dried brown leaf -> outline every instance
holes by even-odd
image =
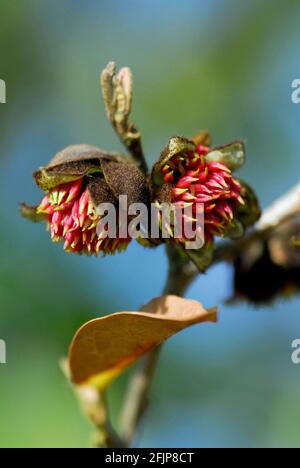
[[[71,345],[69,355],[69,364],[73,383],[78,385],[91,384],[103,389],[125,369],[143,355],[180,331],[194,324],[205,322],[217,322],[217,309],[206,310],[199,302],[184,299],[174,296],[162,296],[152,301],[144,307],[141,312],[122,312],[102,317],[87,323],[76,334]]]

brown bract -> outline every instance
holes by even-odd
[[[64,149],[55,155],[48,165],[40,168],[33,174],[37,184],[42,190],[47,191],[59,185],[67,183],[76,180],[85,176],[97,173],[102,173],[102,167],[101,165],[103,160],[114,161],[120,160],[120,156],[106,152],[96,147],[89,145],[73,145]]]
[[[46,192],[59,186],[82,178],[86,178],[86,184],[88,188],[93,202],[97,206],[101,203],[111,203],[117,205],[119,196],[124,195],[128,196],[128,205],[135,203],[141,203],[148,204],[150,200],[148,184],[145,175],[125,156],[121,154],[106,152],[96,147],[89,145],[72,145],[57,153],[47,166],[41,168],[33,174],[38,186]],[[24,217],[38,221],[44,219],[41,217],[37,218],[35,212],[36,208],[23,204],[21,210]]]

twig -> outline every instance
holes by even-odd
[[[131,379],[125,399],[120,424],[120,438],[111,425],[108,413],[108,409],[104,395],[93,387],[84,387],[80,389],[74,389],[78,399],[84,412],[97,428],[97,435],[94,445],[96,447],[120,448],[130,446],[136,434],[149,403],[149,395],[160,353],[162,347],[158,347],[142,358],[138,368]],[[216,249],[214,262],[227,261],[233,261],[240,254],[253,242],[266,239],[277,228],[300,214],[300,184],[299,184],[265,210],[260,220],[244,239],[233,243],[223,244]],[[167,282],[163,294],[174,294],[182,297],[191,283],[199,273],[190,261],[181,255],[173,245],[167,245],[167,251],[169,262],[169,270]]]
[[[108,406],[106,400],[105,395],[92,386],[87,386],[76,389],[75,392],[81,405],[81,407],[84,413],[95,426],[97,429],[93,442],[93,446],[96,448],[120,448],[124,447],[124,443],[119,437],[111,425],[108,410]]]
[[[300,184],[299,184],[265,210],[260,220],[249,234],[245,238],[238,242],[222,245],[217,248],[215,254],[215,262],[224,261],[232,261],[246,248],[255,240],[267,238],[274,229],[300,214]],[[126,444],[130,445],[134,437],[147,408],[150,389],[161,348],[157,348],[144,357],[137,371],[132,378],[128,389],[121,420],[122,435]],[[170,294],[183,295],[197,274],[197,272],[191,262],[187,262],[179,255],[174,247],[168,245],[169,269],[169,274],[164,294]]]
[[[148,353],[142,360],[136,372],[133,376],[130,382],[125,399],[120,424],[122,437],[128,447],[131,444],[142,420],[149,403],[149,394],[151,389],[151,385],[157,365],[161,349],[161,346]],[[191,263],[181,257],[173,246],[168,246],[167,249],[169,261],[169,272],[164,294],[175,294],[179,296],[183,296],[188,287],[196,276],[198,272]]]
[[[101,74],[101,84],[104,101],[108,118],[119,138],[131,155],[133,160],[142,171],[147,175],[148,169],[142,146],[141,137],[140,133],[129,119],[132,106],[132,75],[131,70],[127,67],[121,68],[118,73],[115,62],[110,62]]]
[[[98,391],[96,387],[86,385],[81,387],[77,387],[71,384],[69,367],[67,361],[68,360],[62,360],[60,364],[61,369],[70,384],[79,403],[83,413],[93,424],[96,427],[97,431],[94,437],[93,443],[93,447],[98,448],[120,448],[124,447],[124,443],[119,437],[111,425],[108,410],[105,394],[102,392]]]
[[[217,248],[214,255],[214,262],[217,263],[223,261],[233,262],[249,245],[258,240],[262,240],[267,239],[272,232],[276,229],[299,215],[300,215],[300,184],[298,184],[286,194],[278,199],[265,209],[259,221],[249,233],[242,239],[236,242],[223,244],[218,247]]]
[[[142,359],[137,370],[134,374],[130,381],[125,399],[123,410],[121,416],[120,425],[122,437],[128,447],[130,445],[135,435],[135,434],[148,406],[150,388],[155,372],[160,353],[161,347],[157,347],[144,357]]]
[[[260,232],[275,228],[291,219],[300,214],[300,184],[298,184],[287,193],[283,196],[276,200],[270,207],[265,210],[261,218],[255,227],[256,231]]]

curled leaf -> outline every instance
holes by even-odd
[[[101,82],[107,114],[113,125],[121,126],[122,131],[126,132],[126,128],[128,125],[128,117],[131,111],[132,101],[132,75],[130,69],[126,67],[122,68],[117,74],[116,65],[114,62],[110,62],[101,74]]]
[[[101,164],[102,160],[115,161],[125,160],[122,156],[104,151],[96,147],[89,145],[72,145],[57,153],[46,167],[42,167],[34,173],[34,177],[38,186],[43,190],[47,191],[59,185],[75,181],[83,177],[102,172]]]
[[[233,240],[236,240],[241,238],[244,234],[244,228],[242,224],[239,220],[235,218],[225,229],[224,232],[224,237],[227,237]]]
[[[92,145],[84,144],[79,144],[75,145],[71,145],[60,151],[54,156],[47,167],[50,168],[56,167],[62,164],[74,163],[80,161],[94,161],[103,160],[124,161],[125,156],[117,153],[109,152],[105,150],[99,148]]]
[[[241,195],[244,201],[244,205],[239,205],[236,211],[235,215],[237,219],[238,219],[245,229],[254,224],[258,221],[261,215],[261,210],[258,198],[256,194],[252,188],[245,182],[241,180],[237,180],[240,182],[242,189]]]
[[[144,157],[141,140],[141,134],[130,120],[130,116],[132,105],[132,75],[131,70],[127,67],[121,68],[118,73],[115,62],[110,62],[101,74],[101,84],[107,115],[116,132],[133,157],[134,160],[145,174],[147,171],[147,166]]]
[[[209,267],[212,264],[213,260],[214,252],[215,248],[214,243],[211,242],[207,242],[201,249],[195,250],[182,248],[183,251],[194,264],[199,271],[200,273],[204,273]]]
[[[23,217],[35,223],[37,223],[45,220],[47,217],[46,215],[37,213],[37,206],[30,206],[25,203],[21,203],[20,206],[20,212]]]
[[[125,369],[142,356],[178,332],[194,324],[204,322],[215,322],[217,318],[217,309],[206,310],[198,302],[184,299],[174,296],[164,296],[153,300],[143,308],[141,312],[122,312],[106,316],[87,323],[76,334],[71,345],[69,355],[69,364],[73,383],[79,385],[87,384],[96,386],[102,390]]]
[[[152,180],[156,186],[160,186],[164,184],[164,180],[161,169],[167,162],[171,160],[174,156],[186,153],[196,151],[196,146],[194,142],[186,138],[178,136],[173,136],[169,141],[167,145],[162,152],[159,161],[154,165],[152,176]]]
[[[219,147],[214,149],[206,155],[206,160],[210,162],[215,162],[222,163],[232,171],[238,170],[244,165],[245,161],[245,147],[244,143],[240,141],[236,141],[228,145]]]
[[[120,87],[119,96],[121,103],[119,103],[119,108],[120,118],[128,117],[131,111],[132,105],[132,95],[133,79],[131,71],[129,67],[124,67],[119,70],[117,77],[117,81]]]
[[[191,151],[195,151],[195,144],[190,140],[186,138],[178,136],[175,136],[169,140],[168,144],[163,151],[161,155],[160,162],[161,167],[163,165],[175,156],[180,154],[183,153]]]

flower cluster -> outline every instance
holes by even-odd
[[[252,189],[244,182],[235,178],[234,172],[243,166],[245,159],[245,150],[243,142],[237,141],[225,146],[212,148],[210,136],[207,132],[202,132],[191,140],[177,136],[170,139],[163,151],[158,162],[154,165],[151,178],[151,187],[152,199],[160,206],[167,204],[172,205],[176,214],[171,223],[169,231],[171,236],[170,242],[176,244],[196,265],[200,271],[205,271],[211,263],[213,259],[215,236],[236,239],[243,236],[245,229],[254,224],[260,215],[258,200]],[[186,226],[187,220],[190,227],[188,235],[192,232],[204,242],[203,248],[190,250],[188,244],[193,239],[187,238],[184,228],[180,230],[182,234],[179,239],[176,234],[176,223]],[[199,213],[204,216],[202,226],[199,225]]]
[[[234,174],[244,163],[244,144],[238,141],[222,147],[213,148],[209,134],[201,131],[193,140],[177,136],[171,138],[149,175],[143,151],[140,133],[130,119],[132,103],[132,76],[129,68],[122,68],[118,73],[114,63],[110,63],[101,75],[101,82],[107,115],[116,132],[131,156],[104,151],[89,145],[70,146],[56,155],[46,167],[41,167],[34,175],[36,183],[46,194],[39,206],[31,207],[23,204],[22,211],[24,216],[34,221],[46,220],[53,242],[62,242],[67,252],[90,255],[111,254],[125,250],[134,237],[143,245],[151,247],[164,243],[176,244],[186,262],[186,256],[194,262],[200,271],[204,271],[212,263],[215,236],[235,239],[241,237],[246,229],[258,219],[260,212],[256,196],[248,185],[235,178]],[[120,215],[127,211],[126,221],[119,215],[113,234],[105,228],[106,218],[98,208],[109,205]],[[157,235],[149,228],[150,210],[152,223],[152,205],[163,212],[155,217]],[[143,219],[132,219],[135,207],[142,205]],[[176,213],[167,223],[164,219],[163,208]],[[204,222],[199,226],[199,208],[204,216]],[[195,244],[185,230],[186,225],[193,237],[195,232]],[[126,195],[127,206],[125,210],[121,202]],[[185,208],[190,208],[188,215]],[[188,252],[192,243],[192,250]]]
[[[101,253],[105,255],[124,251],[132,240],[128,235],[124,237],[122,226],[117,225],[114,237],[107,236],[107,226],[99,224],[102,219],[97,209],[103,203],[113,205],[118,213],[119,207],[118,202],[120,195],[126,194],[130,203],[149,203],[149,192],[146,178],[135,165],[127,161],[125,157],[108,153],[89,145],[75,145],[67,148],[58,153],[52,160],[48,166],[40,168],[34,175],[35,180],[40,188],[47,194],[37,207],[22,206],[22,212],[24,216],[35,221],[45,220],[51,233],[51,237],[54,242],[63,242],[65,250],[70,253],[97,255]],[[122,228],[122,236],[119,234]]]
[[[101,252],[105,254],[114,254],[122,251],[126,249],[131,239],[110,239],[104,235],[102,236],[97,233],[97,228],[101,219],[97,213],[96,208],[92,201],[88,188],[85,187],[84,178],[79,180],[58,186],[51,190],[45,197],[37,209],[37,213],[46,215],[53,242],[64,242],[64,248],[66,252],[93,255],[97,256]]]
[[[203,145],[198,145],[195,151],[176,155],[165,163],[162,169],[165,184],[172,184],[171,201],[174,206],[178,206],[185,207],[191,205],[193,209],[193,214],[196,216],[197,204],[203,204],[204,208],[204,219],[205,235],[206,241],[212,241],[214,236],[224,236],[226,233],[226,228],[233,222],[235,209],[240,205],[245,205],[242,195],[242,189],[241,185],[233,176],[231,171],[226,165],[219,162],[209,162],[206,157],[212,149]]]

